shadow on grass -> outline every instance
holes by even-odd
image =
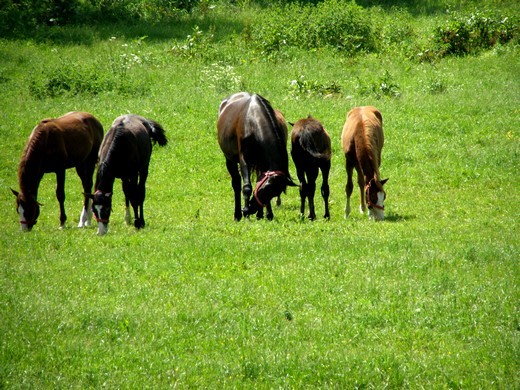
[[[196,26],[202,31],[211,31],[215,42],[226,40],[230,36],[241,33],[245,27],[242,21],[216,15],[201,19],[191,18],[162,21],[155,23],[137,20],[131,23],[124,22],[106,23],[101,22],[96,24],[88,25],[42,26],[34,30],[30,29],[23,31],[17,30],[11,34],[4,34],[4,38],[11,39],[29,39],[37,43],[49,43],[57,45],[91,45],[97,42],[107,40],[113,37],[124,38],[130,40],[134,40],[146,37],[147,41],[159,42],[164,41],[185,39],[188,34],[192,34]]]
[[[416,216],[412,215],[402,215],[395,213],[390,213],[386,215],[384,221],[387,222],[397,223],[402,222],[406,222],[410,220],[412,220],[416,218]]]

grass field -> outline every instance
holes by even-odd
[[[467,56],[452,56],[421,62],[412,54],[414,44],[352,56],[325,47],[312,50],[291,47],[266,55],[243,36],[242,30],[262,9],[243,7],[230,23],[227,10],[186,18],[177,23],[51,27],[30,38],[0,39],[0,210],[0,388],[484,388],[513,389],[520,387],[519,244],[518,226],[520,134],[520,65],[518,40]],[[37,224],[31,233],[21,234],[10,187],[17,189],[17,166],[25,141],[38,120],[84,109],[98,117],[107,131],[114,118],[131,111],[162,123],[171,141],[166,148],[154,148],[144,210],[147,226],[141,232],[124,224],[124,202],[120,185],[116,185],[109,234],[98,238],[95,228],[78,229],[82,187],[73,170],[67,173],[66,190],[67,229],[59,230],[54,174],[43,177],[38,200],[44,204]],[[253,219],[234,222],[231,183],[215,136],[218,105],[225,96],[239,90],[261,93],[292,122],[311,113],[325,125],[334,143],[331,176],[331,220],[322,220],[323,202],[316,197],[316,222],[300,218],[298,190],[289,187],[272,221]],[[385,136],[381,172],[387,178],[386,221],[377,224],[356,213],[344,219],[346,173],[339,139],[347,111],[353,106],[373,104],[383,113]],[[426,42],[430,30],[446,17],[442,14],[414,14],[392,9],[384,20],[407,20],[416,42]],[[518,12],[518,6],[505,2],[504,12]],[[352,198],[355,206],[359,199],[357,188]]]

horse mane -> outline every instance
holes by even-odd
[[[361,163],[362,161],[362,169],[365,174],[372,170],[374,179],[380,180],[379,168],[380,164],[380,149],[379,140],[374,130],[382,125],[382,119],[378,111],[372,115],[366,115],[361,113],[360,118],[360,122],[362,129],[362,134],[361,138],[363,143],[363,148],[357,148],[358,158]],[[362,158],[363,155],[367,158]]]
[[[20,189],[20,193],[26,196],[30,194],[35,195],[36,187],[40,177],[44,173],[39,169],[39,165],[43,158],[48,132],[43,125],[50,121],[50,118],[42,121],[33,130],[23,150],[18,169],[18,176]]]

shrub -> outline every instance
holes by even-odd
[[[328,47],[349,54],[372,50],[374,45],[369,14],[366,10],[349,1],[343,0],[326,0],[316,5],[300,5],[293,3],[283,6],[274,6],[262,13],[251,26],[248,37],[262,52],[267,53],[281,50],[285,47],[290,46],[306,49],[312,49]]]
[[[316,80],[307,80],[302,74],[300,77],[291,81],[289,86],[291,95],[296,98],[302,96],[306,97],[315,96],[322,96],[327,97],[340,94],[342,89],[340,85],[334,81],[324,84]]]
[[[439,56],[475,54],[484,49],[488,49],[499,43],[504,44],[510,41],[518,35],[518,26],[514,20],[507,17],[501,17],[478,11],[476,11],[470,15],[466,16],[453,14],[449,20],[444,25],[437,27],[434,33],[433,44],[434,48]]]

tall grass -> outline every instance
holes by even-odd
[[[262,9],[256,6],[219,8],[172,23],[49,28],[33,39],[3,39],[0,46],[0,113],[0,222],[3,227],[0,239],[0,388],[106,387],[339,388],[517,388],[519,366],[518,222],[519,92],[517,39],[463,56],[437,56],[430,62],[415,58],[447,16],[387,9],[388,17],[378,15],[389,39],[370,54],[347,55],[329,46],[312,51],[290,46],[268,57],[248,42],[248,27]],[[93,229],[76,229],[82,198],[80,181],[72,170],[66,174],[67,229],[59,231],[54,175],[45,175],[40,188],[41,216],[31,234],[20,233],[10,187],[17,187],[16,167],[30,130],[41,118],[56,116],[72,110],[87,110],[99,118],[107,130],[114,117],[130,111],[155,119],[165,127],[171,145],[153,150],[145,207],[146,228],[140,231],[124,225],[123,192],[115,186],[110,234],[100,239]],[[216,138],[216,115],[221,98],[239,89],[262,93],[292,122],[311,114],[323,122],[333,141],[330,221],[308,221],[299,217],[299,194],[290,187],[272,221],[246,220],[234,223],[231,183]],[[383,113],[385,137],[381,170],[387,182],[386,221],[375,224],[359,214],[343,219],[345,174],[339,139],[345,115],[353,105],[375,104]],[[392,30],[392,19],[406,21],[407,48],[392,51],[400,32]],[[51,78],[70,81],[71,88],[48,94]],[[218,24],[232,9],[235,21]],[[317,197],[318,215],[323,204]]]

